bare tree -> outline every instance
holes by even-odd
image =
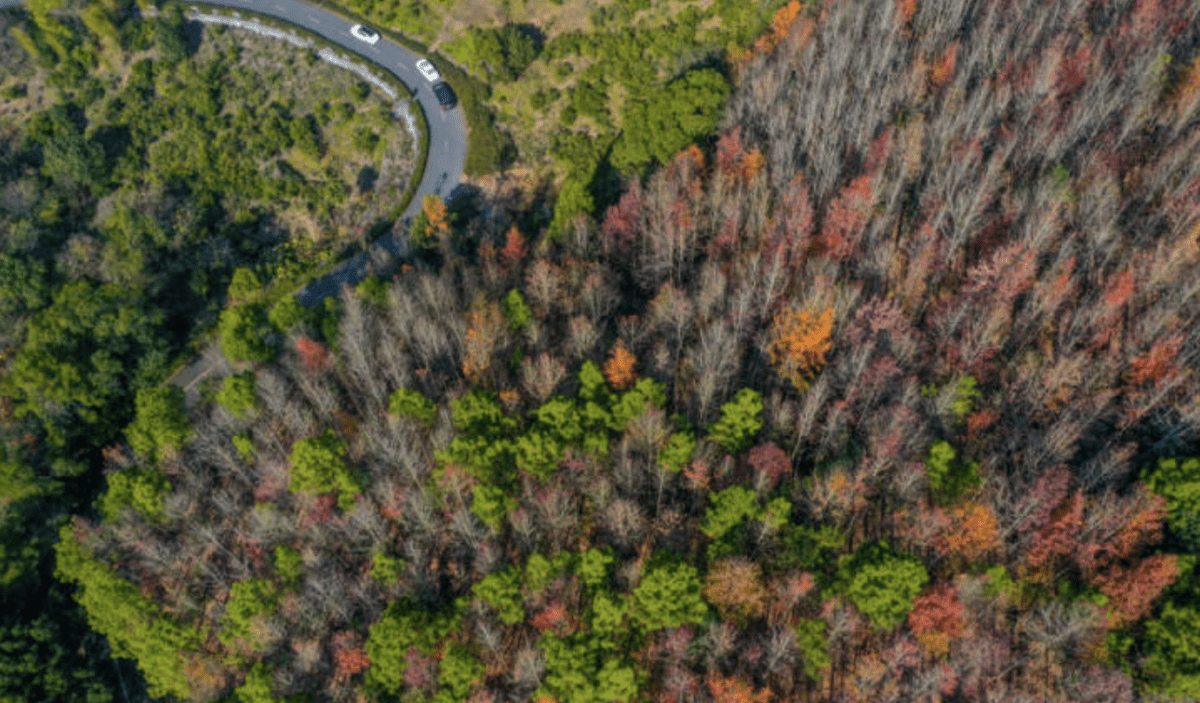
[[[616,544],[624,549],[629,549],[640,542],[644,535],[646,527],[646,521],[641,508],[636,502],[625,498],[618,498],[604,510],[603,527],[609,533]]]
[[[563,364],[546,352],[542,352],[536,359],[524,358],[521,363],[521,380],[522,388],[533,398],[536,403],[541,404],[547,400],[559,384],[566,376],[566,369]]]

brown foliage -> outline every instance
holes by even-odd
[[[782,479],[790,475],[792,470],[791,461],[785,452],[772,442],[752,448],[748,454],[748,461],[755,471],[767,478],[767,491],[774,490]]]
[[[913,607],[908,616],[908,625],[917,636],[917,640],[927,655],[934,656],[945,656],[949,651],[950,640],[963,635],[963,605],[953,584],[941,582],[925,595],[914,599]]]
[[[550,631],[560,634],[562,629],[568,622],[565,606],[562,600],[556,598],[530,619],[530,625],[539,632]]]
[[[499,250],[499,257],[506,271],[515,272],[529,253],[524,238],[514,224],[507,232],[504,247]]]
[[[360,635],[356,631],[346,630],[334,634],[331,640],[335,667],[334,676],[335,681],[341,683],[347,683],[350,679],[370,666],[370,661],[363,647]]]
[[[1078,548],[1077,537],[1082,527],[1083,507],[1082,491],[1077,491],[1068,498],[1059,503],[1052,511],[1047,522],[1033,534],[1026,556],[1026,565],[1034,574],[1053,581],[1053,568],[1056,561],[1071,554]]]
[[[706,684],[713,698],[715,703],[769,703],[772,695],[771,689],[767,688],[755,692],[750,684],[739,678],[721,676],[713,672],[706,680]]]
[[[723,617],[733,622],[744,624],[747,620],[763,616],[768,594],[761,581],[761,566],[741,558],[722,559],[714,565],[707,577],[704,597],[717,608]]]
[[[302,336],[296,339],[296,348],[302,367],[310,373],[317,373],[328,368],[331,359],[323,344]]]
[[[1174,582],[1178,574],[1176,554],[1159,554],[1143,560],[1136,566],[1129,569],[1115,567],[1096,579],[1096,585],[1109,600],[1109,624],[1113,627],[1119,627],[1139,620],[1149,615],[1153,603],[1163,591]]]
[[[466,334],[462,365],[462,373],[472,384],[482,384],[487,377],[487,373],[491,365],[492,353],[505,340],[507,327],[503,313],[498,303],[478,300],[467,314],[468,328]]]
[[[1166,377],[1172,373],[1177,372],[1178,368],[1175,362],[1184,340],[1184,336],[1176,334],[1158,341],[1146,354],[1134,358],[1130,363],[1130,367],[1126,376],[1128,383],[1136,385],[1157,381]]]

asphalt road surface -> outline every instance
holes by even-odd
[[[416,92],[414,97],[423,109],[429,129],[428,155],[422,180],[402,218],[408,219],[419,210],[426,195],[435,193],[448,201],[462,177],[467,145],[465,120],[460,105],[451,110],[443,110],[432,90],[432,84],[417,71],[415,64],[421,57],[383,37],[373,46],[359,40],[348,32],[352,24],[318,7],[294,0],[206,0],[205,4],[252,11],[278,19],[305,29],[387,71]],[[372,259],[383,261],[406,250],[406,243],[396,242],[389,232],[372,245],[371,250],[345,262],[336,269],[306,286],[297,297],[303,305],[311,306],[339,293],[343,285],[355,285],[365,277]],[[184,388],[189,406],[199,399],[198,385],[205,377],[226,375],[232,370],[219,353],[204,353],[168,381]],[[20,5],[22,0],[0,0],[0,8]]]

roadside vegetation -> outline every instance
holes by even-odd
[[[495,124],[492,147],[473,150],[467,175],[483,175],[504,167],[519,166],[556,193],[550,233],[556,237],[575,214],[597,214],[614,201],[622,180],[667,162],[670,155],[712,133],[727,95],[731,70],[770,23],[795,17],[799,3],[778,16],[783,0],[650,3],[646,0],[492,2],[469,0],[395,2],[391,0],[349,0],[344,6],[380,25],[418,39],[447,57],[488,88],[481,96],[495,116],[472,118],[471,126]]]

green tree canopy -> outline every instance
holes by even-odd
[[[832,664],[832,659],[828,653],[828,643],[826,635],[827,624],[824,619],[818,618],[802,619],[795,629],[797,647],[802,654],[804,673],[812,681],[821,681],[822,671]]]
[[[177,451],[187,442],[191,434],[183,390],[176,385],[138,389],[136,396],[136,413],[134,422],[126,429],[126,436],[130,446],[137,454],[156,460],[164,451]]]
[[[216,396],[217,402],[237,417],[241,418],[257,408],[256,377],[252,371],[247,371],[243,373],[227,376],[223,381],[222,387]]]
[[[952,502],[969,490],[980,485],[981,480],[978,474],[978,465],[972,462],[953,463],[957,453],[950,444],[944,440],[933,444],[926,462],[927,480],[939,502],[946,503]]]
[[[533,314],[518,289],[513,288],[505,297],[503,301],[503,310],[511,331],[518,332],[530,323]]]
[[[356,497],[361,493],[361,488],[344,460],[345,448],[342,442],[331,429],[326,429],[321,435],[296,442],[289,459],[292,468],[289,488],[294,492],[315,495],[335,492],[339,493],[338,504],[341,509],[347,511],[352,508]]]
[[[757,495],[752,489],[741,486],[733,486],[722,491],[709,495],[710,507],[706,510],[705,517],[701,530],[707,536],[715,541],[722,539],[727,533],[748,517],[754,518],[759,512],[756,502]]]
[[[183,699],[191,696],[191,684],[183,669],[184,655],[198,650],[202,639],[208,635],[191,627],[184,627],[157,613],[157,608],[131,584],[117,576],[111,569],[97,561],[75,538],[70,524],[60,529],[59,540],[54,546],[57,556],[56,577],[77,584],[76,599],[86,610],[91,627],[107,638],[115,656],[134,659],[146,677],[150,695],[156,697],[173,696]]]
[[[310,316],[308,312],[293,295],[288,295],[273,306],[268,313],[268,319],[270,323],[279,333],[284,334],[295,329],[300,325],[308,320]]]
[[[388,412],[397,417],[408,417],[428,427],[433,427],[437,408],[435,404],[419,392],[405,388],[398,388],[390,397]]]
[[[679,627],[687,623],[700,623],[708,612],[707,606],[702,598],[702,584],[694,567],[684,563],[658,565],[647,569],[633,595],[634,599],[633,618],[647,632],[661,629]]]
[[[133,301],[128,291],[109,285],[96,286],[83,280],[64,284],[55,294],[53,303],[28,319],[25,341],[7,374],[0,381],[0,394],[14,398],[14,415],[18,418],[31,414],[43,421],[53,443],[61,446],[69,436],[88,435],[91,443],[98,446],[112,439],[129,415],[104,410],[120,405],[133,391],[140,368],[155,350],[165,350],[166,343],[159,330],[164,317],[160,310],[152,312]]]
[[[163,516],[165,496],[171,491],[171,484],[159,469],[132,467],[109,474],[107,481],[108,488],[99,501],[98,508],[106,523],[115,523],[124,507],[128,507],[140,514],[148,521],[157,521]]]
[[[43,612],[35,620],[0,627],[0,701],[43,701],[49,703],[110,703],[113,697],[101,677],[76,649],[80,640],[80,633],[63,631],[57,621]]]
[[[843,592],[858,610],[868,617],[874,628],[888,630],[903,622],[912,608],[914,600],[930,577],[921,562],[914,558],[895,554],[886,542],[872,542],[862,546],[853,554],[839,558],[837,578]]]
[[[273,350],[266,340],[271,328],[265,309],[260,303],[246,303],[222,310],[218,325],[222,350],[230,361],[250,361],[265,362],[272,358]]]
[[[721,406],[722,416],[717,422],[710,426],[708,432],[709,438],[717,442],[730,454],[738,454],[749,447],[762,426],[761,414],[763,406],[760,393],[748,388],[743,388],[737,393],[732,401]]]
[[[576,569],[577,574],[588,589],[603,589],[608,583],[610,578],[610,568],[615,561],[610,548],[599,549],[593,547],[580,554]]]
[[[1190,553],[1200,553],[1200,458],[1163,458],[1158,461],[1157,470],[1143,469],[1141,478],[1151,490],[1166,498],[1168,507],[1168,527],[1175,534]]]
[[[525,619],[520,581],[522,573],[518,567],[511,566],[502,571],[490,574],[472,586],[472,594],[496,610],[501,621],[507,625],[513,625]]]
[[[222,621],[222,628],[218,635],[219,640],[228,647],[233,647],[236,643],[241,642],[256,650],[264,644],[255,639],[252,620],[270,615],[275,610],[279,595],[278,591],[270,581],[259,578],[236,582],[232,585]]]
[[[427,656],[433,656],[440,641],[459,628],[462,613],[467,603],[465,599],[459,599],[453,606],[432,612],[420,608],[407,599],[391,602],[378,622],[371,626],[364,648],[371,663],[366,675],[366,684],[370,689],[393,696],[400,692],[404,684],[403,677],[407,667],[405,656],[410,648],[415,647]]]
[[[472,687],[480,680],[484,672],[484,667],[471,653],[469,649],[455,642],[447,642],[443,649],[443,655],[439,663],[438,674],[439,689],[434,698],[434,703],[460,703],[465,700]]]
[[[681,77],[663,87],[649,90],[646,94],[632,96],[626,100],[622,120],[622,134],[613,147],[610,159],[613,165],[621,171],[634,171],[654,161],[664,164],[695,140],[714,131],[721,116],[721,109],[731,91],[721,73],[711,69],[697,69],[686,73]]]
[[[498,28],[471,27],[463,37],[448,47],[449,51],[473,72],[487,78],[489,82],[510,82],[516,79],[537,56],[540,48],[536,37],[522,27],[514,24],[507,24]]]
[[[237,303],[253,301],[261,297],[263,290],[263,286],[260,280],[253,270],[245,267],[238,267],[234,272],[231,282],[228,288],[228,295],[231,300]]]
[[[601,664],[602,659],[612,656],[601,639],[587,634],[579,634],[564,638],[543,635],[537,644],[546,656],[546,673],[541,686],[534,694],[534,700],[547,696],[573,703],[610,703],[617,701],[624,703],[633,699],[637,692],[638,680],[632,668],[620,658],[609,658]]]

